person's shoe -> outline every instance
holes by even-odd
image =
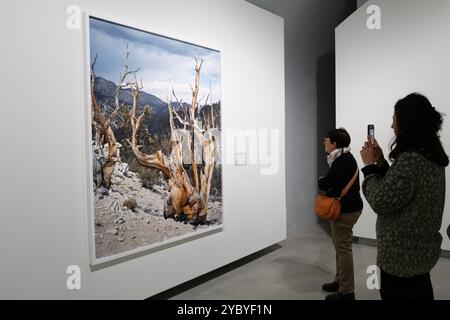
[[[354,293],[344,294],[337,292],[338,293],[331,294],[326,296],[325,300],[330,301],[337,301],[335,300],[344,301],[351,301],[355,300],[355,297]]]
[[[339,288],[339,286],[337,282],[335,280],[334,282],[325,284],[322,286],[322,290],[326,292],[338,292]]]

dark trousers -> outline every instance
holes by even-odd
[[[381,273],[381,279],[380,292],[382,300],[427,300],[429,301],[434,300],[433,290],[430,275],[429,273],[407,278],[402,278],[391,275],[380,269]]]

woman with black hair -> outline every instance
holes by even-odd
[[[396,102],[392,126],[395,136],[389,157],[393,163],[391,167],[384,158],[383,153],[377,142],[373,144],[367,141],[360,152],[365,166],[362,170],[364,174],[363,192],[369,204],[377,215],[376,229],[378,254],[377,263],[381,272],[381,284],[380,293],[383,300],[409,299],[418,300],[434,300],[430,271],[435,265],[440,257],[442,238],[440,233],[445,201],[445,168],[450,162],[442,146],[439,136],[443,120],[441,115],[422,94],[413,93]]]
[[[328,155],[327,160],[330,167],[325,177],[319,178],[319,188],[330,197],[339,197],[343,189],[352,181],[356,174],[356,179],[345,196],[341,197],[341,216],[337,222],[331,221],[332,240],[336,251],[336,275],[334,281],[323,285],[322,289],[327,292],[335,292],[326,296],[326,300],[354,300],[354,271],[352,249],[353,226],[360,217],[363,206],[362,200],[360,194],[359,171],[356,160],[350,152],[349,146],[351,141],[350,134],[343,128],[331,130],[326,136],[324,140],[324,147],[325,151]]]

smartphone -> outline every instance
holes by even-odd
[[[374,126],[373,124],[369,124],[368,127],[368,137],[369,141],[373,144],[375,143],[375,131]]]

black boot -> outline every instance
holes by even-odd
[[[339,286],[337,282],[335,280],[334,282],[325,284],[322,286],[322,290],[326,292],[338,292],[339,288]]]
[[[354,293],[344,294],[337,292],[338,293],[331,294],[326,296],[325,300],[330,301],[336,300],[341,301],[351,301],[355,300],[355,296]]]

